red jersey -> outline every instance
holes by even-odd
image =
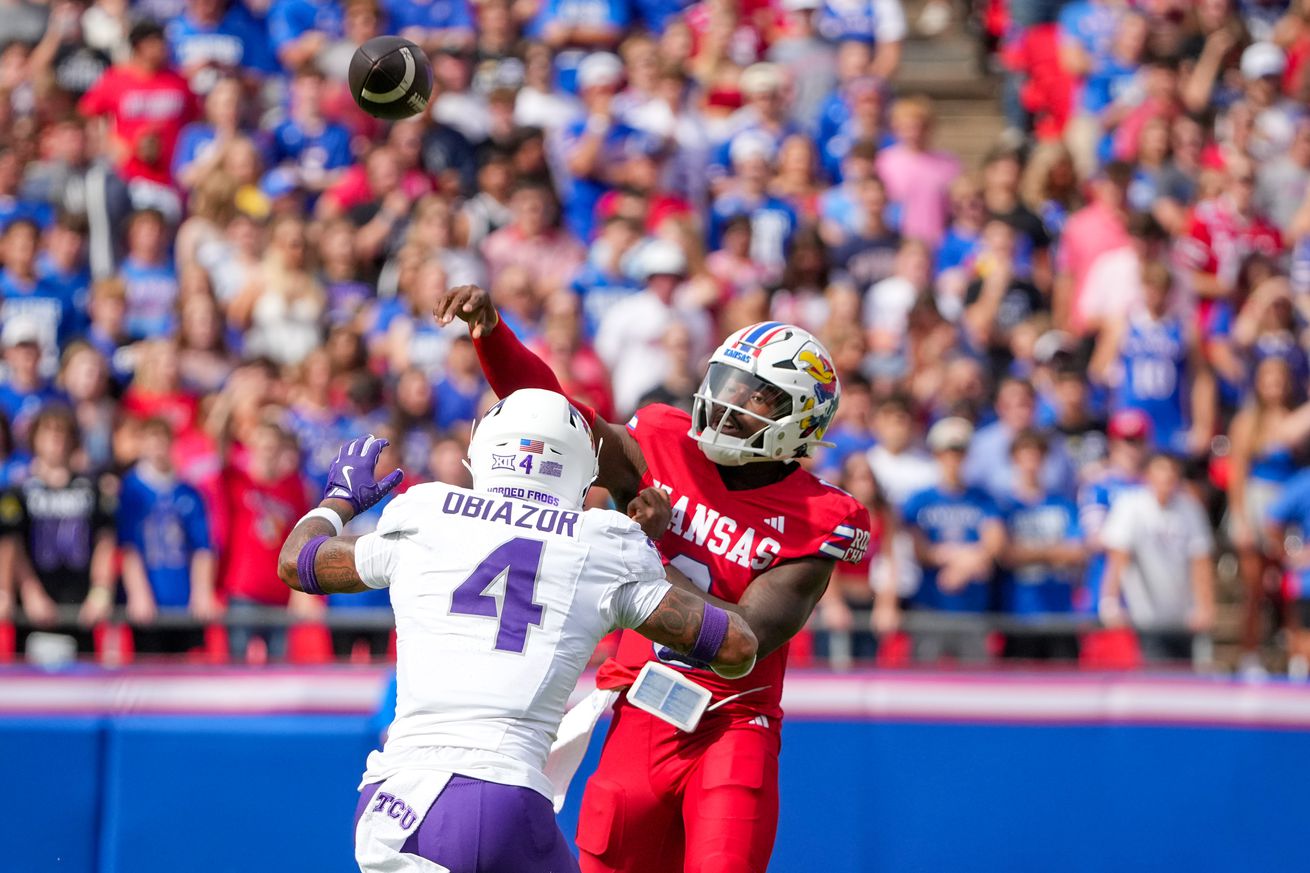
[[[183,126],[200,115],[198,100],[183,77],[171,70],[162,70],[150,76],[128,66],[114,66],[107,71],[79,101],[79,113],[88,116],[110,115],[113,120],[113,133],[128,151],[119,170],[128,180],[142,178],[166,185],[171,183],[170,171],[175,146]],[[136,151],[142,139],[153,134],[158,138],[158,157],[148,162],[143,160]]]
[[[690,414],[668,406],[654,405],[642,409],[627,425],[648,463],[643,485],[663,488],[670,495],[673,520],[658,545],[666,560],[711,594],[730,602],[738,602],[755,577],[781,562],[815,556],[858,564],[865,559],[870,537],[870,519],[866,508],[847,493],[824,482],[799,467],[781,481],[755,489],[731,491],[723,483],[718,470],[689,436]],[[716,701],[742,693],[741,697],[725,707],[781,718],[780,701],[788,648],[787,644],[758,662],[753,672],[737,680],[727,680],[710,671],[696,671],[695,681],[711,690]],[[624,631],[617,654],[602,666],[597,678],[600,686],[614,688],[630,685],[645,662],[654,659],[654,644],[633,631]]]
[[[227,596],[237,596],[269,605],[286,605],[291,591],[277,576],[277,558],[284,540],[297,521],[310,508],[304,486],[297,474],[291,474],[275,482],[267,483],[257,481],[245,471],[230,465],[223,472],[222,489],[227,536],[222,555],[221,588]]]
[[[1179,242],[1179,254],[1184,267],[1217,276],[1229,289],[1235,286],[1242,264],[1250,255],[1258,253],[1275,259],[1283,249],[1282,236],[1277,228],[1259,216],[1247,217],[1241,216],[1222,198],[1198,202],[1189,217],[1187,233]]]
[[[129,387],[123,396],[122,408],[130,417],[143,420],[155,417],[163,418],[171,427],[175,436],[186,433],[193,429],[196,423],[198,411],[198,401],[196,397],[180,389],[168,394],[148,393]]]

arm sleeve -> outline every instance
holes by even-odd
[[[398,548],[399,536],[395,534],[384,535],[374,532],[360,537],[355,543],[355,561],[357,574],[365,585],[373,589],[387,588],[391,583],[392,573]]]
[[[654,544],[634,525],[632,530],[625,532],[622,542],[624,564],[628,578],[612,592],[609,607],[614,627],[633,628],[643,624],[664,598],[671,586],[667,580],[663,562]]]
[[[563,387],[549,366],[525,347],[502,318],[492,331],[473,341],[484,373],[493,391],[500,397],[505,397],[517,390],[525,388],[537,388],[565,394]],[[595,426],[596,411],[572,398],[567,398],[588,421],[589,426]]]
[[[627,582],[617,587],[611,595],[609,608],[614,628],[636,628],[643,624],[660,604],[672,586],[665,578],[640,582]]]

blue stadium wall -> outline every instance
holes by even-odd
[[[1015,713],[1009,723],[991,713],[918,716],[903,710],[855,718],[847,712],[789,717],[784,726],[781,783],[783,812],[772,867],[773,873],[911,873],[917,871],[1076,873],[1083,871],[1244,871],[1306,868],[1310,861],[1306,827],[1310,781],[1310,733],[1305,722],[1310,693],[1279,688],[1275,714],[1249,720],[1251,695],[1230,694],[1229,712],[1203,707],[1192,724],[1153,724],[1107,689],[1096,691],[1106,714],[1096,719],[1073,712],[1057,722],[1042,714]],[[9,873],[259,873],[263,871],[351,872],[353,790],[373,735],[366,715],[9,715],[0,718],[0,772],[6,777],[9,801],[0,822],[0,869]],[[581,781],[576,781],[561,822],[567,834],[574,830]],[[590,772],[600,748],[598,735],[582,772]]]

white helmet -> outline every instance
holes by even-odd
[[[840,388],[828,352],[814,336],[799,327],[778,322],[767,322],[750,326],[731,335],[711,356],[708,371],[694,400],[690,436],[696,440],[707,457],[716,464],[732,466],[761,461],[784,461],[808,456],[812,447],[832,445],[821,440],[838,407]]]
[[[475,427],[470,441],[468,466],[472,475],[474,488],[568,508],[580,507],[590,486],[598,474],[598,449],[593,445],[591,431],[584,417],[559,393],[539,389],[524,389],[515,392],[491,407]]]

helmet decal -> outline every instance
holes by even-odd
[[[814,344],[806,344],[792,360],[793,365],[799,370],[811,376],[815,381],[814,391],[817,399],[821,401],[832,399],[836,393],[837,380],[835,371],[831,363],[823,353]]]
[[[731,358],[747,363],[751,360],[758,357],[764,346],[772,342],[789,338],[792,331],[791,326],[780,322],[765,322],[746,329],[732,346],[724,350],[724,354]]]
[[[468,465],[473,477],[473,487],[478,490],[511,489],[497,492],[554,505],[580,506],[598,471],[597,451],[584,418],[558,393],[537,389],[522,389],[491,407],[475,429],[469,447]]]

